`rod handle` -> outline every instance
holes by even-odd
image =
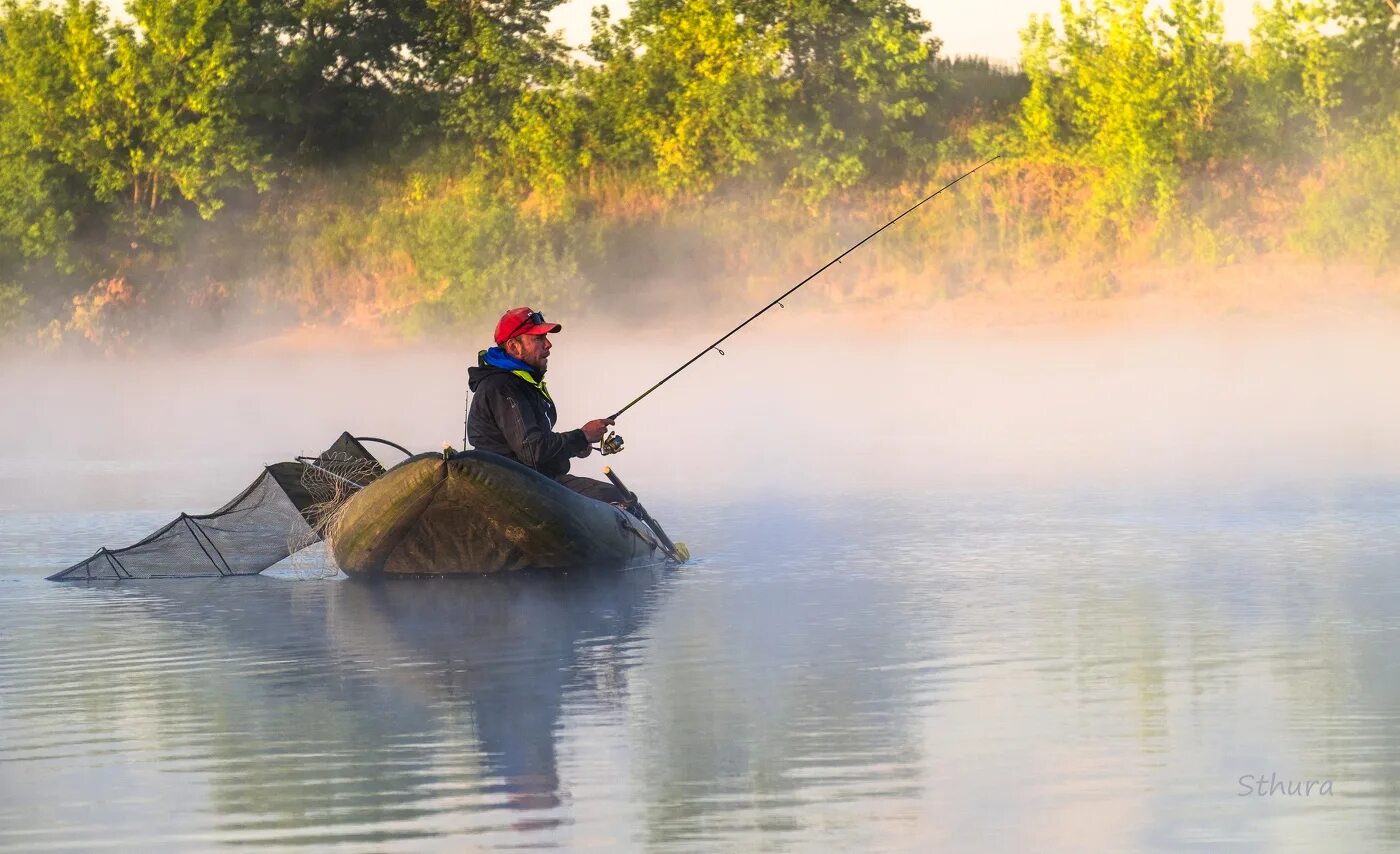
[[[636,501],[636,495],[629,490],[609,465],[603,468],[603,473],[609,480],[623,495],[627,501]]]

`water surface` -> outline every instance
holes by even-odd
[[[0,526],[0,846],[25,850],[108,847],[174,850],[224,845],[402,850],[539,847],[672,850],[841,848],[983,850],[1395,848],[1400,832],[1400,483],[1382,481],[1167,489],[974,489],[650,503],[701,559],[678,571],[369,585],[315,576],[310,559],[270,577],[55,584],[41,577],[105,544],[130,543],[169,517],[168,510],[4,512]],[[1330,795],[1257,794],[1255,778],[1330,781]]]

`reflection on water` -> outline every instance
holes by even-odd
[[[1386,848],[1400,842],[1399,487],[1369,486],[1160,495],[1076,492],[912,494],[768,506],[734,502],[667,512],[704,559],[678,571],[382,584],[258,578],[55,585],[40,576],[103,541],[134,539],[165,513],[6,514],[0,531],[0,847],[349,846],[376,850],[474,847],[659,848],[846,847],[1034,850],[1205,846]],[[1241,795],[1243,775],[1334,782],[1331,796]]]

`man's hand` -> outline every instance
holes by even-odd
[[[597,419],[587,422],[581,429],[587,441],[591,444],[600,441],[606,432],[608,427],[615,423],[615,419],[609,418]]]

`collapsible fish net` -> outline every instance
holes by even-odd
[[[317,546],[327,539],[346,502],[364,485],[378,478],[385,470],[374,458],[366,459],[355,452],[342,450],[334,446],[315,458],[297,457],[301,464],[300,483],[311,501],[300,513],[307,524],[297,529],[290,539],[291,553],[284,568],[279,573],[302,579],[335,577],[340,571],[328,548]]]
[[[346,432],[322,454],[267,466],[256,480],[223,507],[206,515],[183,514],[134,545],[118,549],[102,548],[91,557],[50,576],[48,580],[61,580],[204,577],[256,574],[320,540],[326,525],[347,496],[382,475],[385,470],[356,438]]]

